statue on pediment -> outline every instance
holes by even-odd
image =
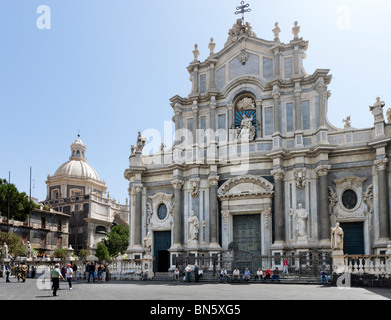
[[[240,37],[240,36],[244,35],[250,37],[256,37],[256,34],[255,34],[251,25],[248,21],[244,25],[242,19],[237,19],[236,22],[228,32],[228,39],[225,45],[225,46],[237,41]]]
[[[136,147],[136,152],[142,152],[143,149],[145,145],[145,143],[147,139],[141,136],[141,132],[138,132],[137,142]]]

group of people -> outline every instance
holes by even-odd
[[[18,282],[23,281],[21,282],[25,282],[27,277],[30,270],[28,269],[30,269],[25,263],[21,262],[22,263],[15,263],[14,268],[15,278],[17,278]],[[4,269],[6,278],[6,282],[11,282],[9,277],[10,277],[12,271],[11,266],[9,262],[7,262]],[[34,266],[32,266],[30,276],[31,278],[35,278],[36,270]]]
[[[202,268],[197,266],[198,265],[194,265],[194,270],[192,269],[190,263],[184,270],[182,273],[183,281],[188,283],[191,282],[191,274],[193,271],[195,282],[199,282],[203,275],[203,270]],[[179,281],[180,279],[180,272],[178,268],[176,268],[174,272],[173,280],[175,280]]]
[[[109,280],[109,269],[108,264],[100,264],[96,265],[96,264],[92,262],[88,262],[85,267],[86,277],[88,283],[90,282],[91,278],[94,283],[97,281],[104,282],[108,282]]]
[[[229,275],[226,269],[223,267],[220,272],[219,276],[219,280],[225,283],[231,281],[235,282],[239,282],[241,279],[245,281],[249,281],[251,278],[251,274],[250,270],[246,267],[244,273],[243,271],[243,275],[241,275],[239,268],[236,267],[232,273],[232,279]],[[261,268],[259,268],[254,276],[255,281],[256,280],[263,280],[264,282],[269,279],[273,281],[276,280],[280,281],[280,272],[277,266],[272,272],[270,268],[267,268],[264,273]]]

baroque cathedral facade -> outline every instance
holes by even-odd
[[[288,255],[311,249],[330,251],[331,229],[339,222],[344,231],[344,252],[352,254],[376,254],[385,252],[390,241],[389,163],[391,127],[384,119],[384,103],[378,98],[368,110],[368,116],[373,117],[373,127],[358,130],[351,126],[350,119],[346,117],[344,128],[336,128],[327,118],[329,92],[328,87],[332,79],[328,69],[318,69],[312,74],[307,74],[303,66],[309,42],[300,37],[300,26],[295,21],[292,31],[293,38],[288,44],[279,40],[280,29],[277,22],[273,30],[274,40],[265,40],[257,37],[250,24],[239,18],[229,31],[227,40],[220,52],[215,52],[215,44],[211,38],[209,58],[199,62],[198,45],[193,49],[194,59],[187,68],[191,77],[192,89],[187,97],[175,96],[169,100],[174,113],[175,137],[173,145],[168,151],[163,147],[154,155],[143,155],[142,151],[147,139],[140,134],[129,158],[129,165],[124,174],[129,183],[130,209],[130,241],[128,253],[132,258],[140,258],[150,253],[155,259],[154,271],[166,271],[175,266],[175,257],[183,255],[212,256],[233,246],[257,255]],[[144,245],[146,239],[150,239],[151,249]]]

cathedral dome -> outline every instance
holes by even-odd
[[[71,146],[71,155],[68,161],[62,164],[56,171],[53,177],[64,177],[62,176],[81,178],[87,178],[97,180],[99,181],[99,177],[97,173],[93,167],[87,163],[85,156],[86,147],[81,140],[79,134],[78,137],[75,141]]]
[[[81,160],[70,160],[61,165],[56,171],[54,175],[55,177],[62,176],[78,177],[83,178],[88,178],[96,180],[99,180],[99,177],[97,173],[94,168],[85,161]]]

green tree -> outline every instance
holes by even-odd
[[[60,258],[61,260],[65,260],[67,258],[68,254],[67,250],[65,249],[56,249],[53,254],[54,257],[56,258]]]
[[[3,216],[8,216],[8,200],[9,198],[10,212],[10,218],[12,218],[21,221],[25,221],[30,211],[36,208],[36,204],[29,200],[29,198],[25,192],[19,192],[14,184],[8,184],[7,180],[3,179],[0,179],[0,211]]]
[[[8,247],[9,255],[15,258],[19,256],[24,256],[25,254],[25,247],[23,243],[23,241],[21,237],[13,233],[9,233],[0,231],[0,245],[3,246],[4,242],[6,242]],[[0,256],[1,254],[3,252],[0,252]],[[4,258],[6,257],[1,257]]]
[[[85,260],[88,254],[88,251],[85,249],[81,249],[78,253],[78,255],[81,260]]]
[[[109,252],[110,256],[115,257],[119,254],[118,253],[124,254],[126,251],[128,247],[129,243],[129,227],[127,226],[121,225],[117,225],[116,227],[115,225],[107,235],[107,239],[102,240],[104,245],[105,245]]]
[[[109,252],[107,248],[104,244],[105,243],[100,242],[97,244],[96,257],[101,261],[106,260],[110,260],[110,256]]]

